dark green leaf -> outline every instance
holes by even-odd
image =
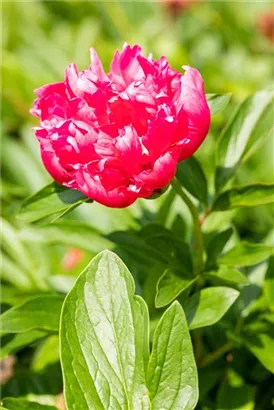
[[[225,211],[230,210],[234,208],[241,207],[250,207],[272,203],[274,202],[274,184],[255,184],[241,187],[236,187],[226,191],[220,194],[214,202],[212,207],[212,211]]]
[[[254,145],[268,136],[273,126],[273,91],[269,89],[258,92],[248,97],[240,106],[228,125],[224,130],[219,139],[216,154],[217,166],[215,180],[216,190],[218,191],[225,186],[229,179],[232,178],[237,168],[246,152],[251,150]]]
[[[18,216],[23,220],[27,222],[32,222],[40,220],[49,216],[56,215],[61,216],[84,202],[90,200],[83,194],[76,190],[67,188],[60,185],[55,182],[53,182],[42,189],[34,195],[28,198],[23,204]]]
[[[230,93],[226,94],[215,94],[208,93],[206,96],[207,102],[209,106],[211,115],[212,116],[216,115],[225,109],[231,97],[231,95]]]
[[[39,404],[34,402],[19,398],[3,398],[2,403],[5,407],[8,410],[57,410],[56,407],[45,405]]]
[[[148,344],[148,313],[146,305],[140,297],[134,295],[134,283],[132,277],[126,267],[116,255],[108,251],[104,251],[95,257],[78,279],[65,301],[62,313],[61,326],[61,360],[63,368],[66,400],[68,408],[103,410],[107,408],[136,408],[145,410],[150,408],[148,392],[145,383],[145,370],[149,355]]]
[[[207,187],[207,181],[205,175],[201,166],[197,159],[193,156],[179,163],[177,169],[176,176],[184,188],[205,205],[207,204],[207,194],[208,196]]]
[[[269,333],[263,333],[259,332],[255,335],[249,337],[245,342],[246,347],[253,353],[266,369],[267,369],[274,374],[274,358],[273,354],[274,350],[274,337],[273,326]]]
[[[265,298],[268,306],[269,308],[270,309],[274,311],[274,257],[270,257],[269,263],[267,271],[265,277],[264,285],[263,289]]]
[[[46,295],[32,298],[23,303],[8,310],[1,315],[1,332],[5,334],[10,333],[19,333],[29,331],[35,329],[39,329],[51,331],[59,331],[59,322],[61,309],[63,301],[63,297],[58,295]]]
[[[167,269],[158,281],[157,286],[157,291],[155,299],[155,306],[158,308],[165,306],[172,302],[178,295],[186,289],[190,287],[197,279],[197,277],[195,278],[189,274],[175,272],[175,271],[171,269]]]
[[[153,410],[172,409],[186,409],[191,410],[195,408],[198,400],[198,378],[191,340],[184,312],[181,306],[178,302],[174,302],[163,315],[155,330],[151,356],[149,362],[147,373],[147,379]]]
[[[20,350],[27,346],[29,346],[33,343],[44,338],[48,335],[48,331],[38,330],[32,330],[31,331],[23,332],[25,333],[12,334],[2,337],[1,344],[1,359],[2,359],[6,356],[12,353],[15,353]]]
[[[235,285],[240,285],[245,286],[249,284],[249,282],[245,275],[236,269],[230,268],[224,265],[221,265],[218,270],[214,271],[207,272],[205,273],[206,277],[219,280]]]
[[[187,300],[184,306],[184,308],[190,329],[194,329],[215,324],[220,320],[235,301],[238,297],[240,293],[236,290],[228,287],[209,287],[211,288],[206,288],[196,293]]]
[[[234,385],[229,382],[230,381],[225,379],[219,390],[217,397],[217,410],[246,410],[250,409],[251,410],[254,408],[255,392],[255,387],[250,386],[246,385]]]
[[[242,241],[237,244],[237,245],[224,254],[219,258],[219,263],[229,266],[236,266],[240,267],[247,266],[251,266],[259,263],[270,257],[273,253],[273,249],[271,246],[267,246],[262,244],[255,244]]]
[[[233,232],[232,228],[227,229],[227,230],[220,232],[213,237],[209,243],[206,250],[207,252],[207,260],[206,267],[209,268],[214,267],[216,264],[217,259],[226,244],[230,238]]]

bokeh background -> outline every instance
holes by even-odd
[[[231,101],[224,111],[213,118],[210,134],[197,154],[209,179],[213,185],[214,143],[236,107],[247,95],[273,84],[274,19],[272,2],[202,1],[183,1],[142,2],[66,1],[3,1],[2,6],[2,57],[1,62],[2,102],[1,106],[2,134],[1,159],[2,163],[1,186],[2,214],[5,228],[11,236],[23,238],[32,256],[34,289],[47,290],[49,286],[57,290],[65,291],[69,289],[73,280],[90,259],[92,253],[69,246],[66,235],[51,231],[46,237],[37,236],[34,242],[30,228],[23,225],[14,217],[24,198],[41,188],[51,180],[41,165],[37,143],[31,129],[38,121],[28,113],[34,98],[33,90],[43,84],[62,80],[65,67],[74,61],[80,71],[89,65],[89,47],[95,47],[107,72],[115,49],[121,49],[124,42],[142,45],[145,54],[152,53],[154,58],[164,55],[168,58],[172,67],[182,71],[181,65],[190,65],[200,70],[205,82],[206,93],[232,93]],[[46,351],[43,346],[34,351],[29,348],[16,356],[11,356],[2,368],[1,376],[5,395],[44,394],[59,394],[61,387],[61,376],[58,361],[58,345],[54,337]],[[126,210],[112,210],[96,205],[84,205],[72,213],[69,218],[83,221],[101,233],[107,234],[114,230],[133,229],[138,226],[137,217],[144,223],[154,219],[153,213],[162,199],[155,201],[141,201]],[[241,238],[257,242],[273,239],[273,205],[268,205],[237,212],[233,221]],[[274,172],[274,142],[270,137],[237,172],[235,184],[263,182],[273,182]],[[11,289],[22,268],[15,251],[6,246],[4,253],[4,281],[2,287],[3,304],[9,305],[24,299],[24,294],[14,295]],[[269,381],[259,389],[264,402],[258,410],[270,408]],[[265,380],[260,366],[253,382]],[[246,369],[237,369],[248,376],[248,356],[243,365]],[[50,361],[44,360],[51,349]],[[214,408],[207,404],[203,410]],[[240,409],[254,409],[251,405]]]

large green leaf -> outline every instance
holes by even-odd
[[[25,347],[30,345],[44,338],[48,335],[48,331],[40,330],[34,330],[21,333],[12,334],[2,337],[1,343],[0,356],[1,359],[10,354],[19,351]]]
[[[153,410],[172,409],[191,410],[195,408],[198,400],[198,378],[191,340],[184,312],[180,304],[175,301],[166,311],[158,324],[154,334],[152,351],[148,366],[147,375],[147,379]],[[134,409],[140,408],[136,406]]]
[[[217,191],[224,187],[230,178],[232,178],[244,155],[254,149],[254,146],[263,141],[265,137],[269,135],[273,126],[273,92],[270,88],[249,96],[240,106],[228,125],[224,130],[218,142],[216,153],[217,168],[215,178],[215,183]]]
[[[206,205],[207,203],[207,198],[208,194],[207,189],[207,181],[205,175],[201,166],[197,159],[193,156],[179,163],[177,169],[176,176],[184,188],[190,192],[193,196]]]
[[[64,376],[65,394],[68,410],[77,409],[97,410],[109,408],[136,409],[150,409],[148,390],[145,385],[145,369],[147,364],[149,352],[148,347],[148,313],[146,305],[140,297],[134,295],[134,282],[127,268],[116,255],[107,250],[96,256],[81,275],[67,297],[63,306],[60,335],[61,339],[61,360]]]
[[[187,318],[190,329],[194,329],[215,324],[220,320],[235,301],[239,297],[240,292],[234,289],[227,287],[210,287],[202,290],[196,293],[187,300],[184,306],[185,313]]]
[[[38,329],[52,331],[59,331],[59,322],[61,309],[64,297],[57,295],[45,295],[35,297],[28,300],[23,303],[8,310],[1,315],[1,331],[3,334],[12,333],[17,333],[26,332],[34,329]]]
[[[234,208],[241,207],[250,207],[272,203],[274,202],[274,184],[256,184],[240,187],[235,187],[220,194],[216,199],[212,207],[212,211],[225,211],[230,210]]]
[[[262,244],[255,244],[246,242],[242,241],[244,242],[240,242],[234,247],[220,257],[219,260],[220,263],[229,266],[236,266],[240,267],[247,266],[251,266],[257,264],[270,257],[273,253],[273,249],[271,246],[267,246]]]
[[[20,235],[26,241],[50,244],[60,243],[86,250],[90,252],[97,253],[107,248],[108,249],[113,248],[114,244],[101,235],[100,232],[95,229],[91,226],[82,222],[67,220],[60,220],[60,221],[46,225],[38,225],[25,227],[21,230]]]
[[[249,284],[249,282],[245,275],[243,274],[239,271],[233,268],[228,267],[224,265],[221,265],[218,270],[216,270],[210,271],[205,273],[206,277],[210,279],[223,281],[234,285],[240,285],[245,286]]]
[[[226,94],[215,94],[207,93],[206,96],[207,102],[209,106],[211,116],[217,115],[219,113],[224,110],[224,109],[227,105],[231,97],[231,95],[230,93]]]
[[[158,308],[165,306],[172,302],[177,296],[186,289],[190,287],[197,279],[197,277],[194,279],[192,275],[183,273],[179,274],[171,269],[167,269],[164,273],[159,279],[157,283],[157,288],[156,286],[157,291],[155,299],[155,306]]]
[[[56,407],[51,406],[39,404],[34,402],[19,398],[4,398],[1,403],[7,410],[57,410]]]
[[[42,189],[25,201],[22,206],[18,217],[27,222],[34,222],[48,217],[54,215],[53,220],[55,220],[72,210],[79,205],[90,200],[83,194],[76,190],[67,188],[60,185],[55,182],[53,182]]]

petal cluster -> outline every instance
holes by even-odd
[[[79,72],[73,63],[66,69],[64,81],[47,85],[35,90],[37,97],[31,110],[32,114],[40,118],[40,126],[35,128],[35,133],[40,145],[42,159],[47,170],[56,181],[63,185],[79,190],[92,199],[109,207],[127,207],[139,197],[147,198],[155,191],[169,184],[175,175],[177,163],[193,154],[201,144],[206,136],[210,123],[210,115],[204,92],[203,81],[198,71],[185,65],[183,74],[171,68],[165,56],[155,60],[143,56],[141,48],[136,45],[132,48],[126,44],[121,53],[116,52],[107,75],[104,70],[95,50],[91,49],[91,64],[87,70]]]

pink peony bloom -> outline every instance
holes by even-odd
[[[91,49],[91,66],[86,70],[79,72],[73,63],[66,69],[64,81],[43,86],[35,91],[38,96],[30,113],[40,118],[40,127],[35,127],[35,133],[40,145],[42,159],[47,170],[58,183],[80,191],[90,198],[109,207],[127,207],[139,197],[148,197],[171,182],[175,175],[178,162],[191,156],[198,148],[206,137],[210,123],[210,114],[204,91],[203,81],[198,71],[185,65],[183,74],[169,67],[166,57],[155,60],[143,57],[141,48],[136,45],[132,48],[125,44],[122,53],[116,52],[111,65],[110,73],[106,74],[95,51]]]

